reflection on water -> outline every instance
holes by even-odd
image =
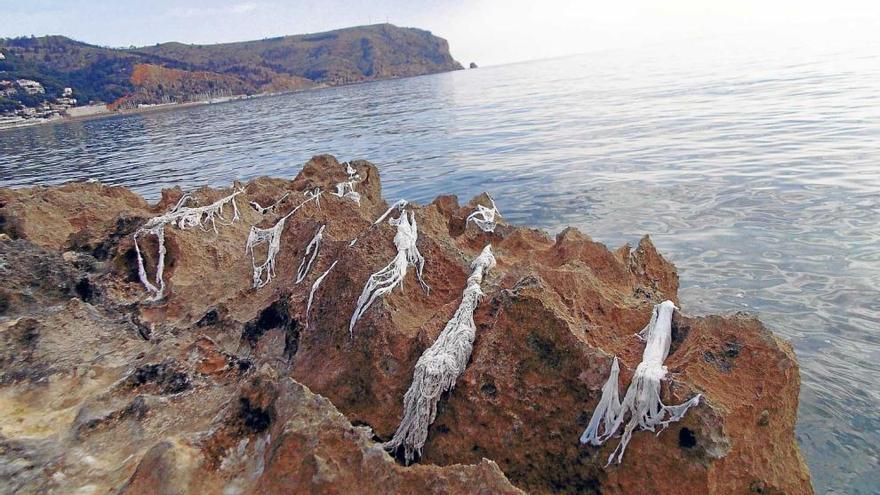
[[[0,185],[15,186],[90,178],[131,187],[155,200],[162,187],[227,183],[260,175],[293,176],[311,155],[328,152],[342,159],[366,158],[381,166],[386,197],[425,201],[440,193],[453,192],[467,198],[483,190],[491,190],[508,222],[541,226],[553,232],[572,224],[614,247],[649,232],[660,249],[680,267],[683,307],[691,313],[745,310],[758,313],[772,329],[792,341],[800,358],[803,385],[797,435],[811,468],[817,493],[872,493],[880,483],[880,389],[875,382],[880,370],[880,67],[880,50],[821,52],[749,50],[721,51],[687,49],[648,53],[603,53],[317,91],[168,112],[22,129],[0,133]]]

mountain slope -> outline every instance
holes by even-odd
[[[410,76],[461,69],[460,65],[450,56],[447,41],[423,30],[397,27],[389,24],[381,24],[343,29],[317,34],[290,36],[254,41],[213,45],[187,45],[179,43],[168,43],[136,49],[135,53],[183,63],[192,68],[224,73],[233,73],[245,78],[249,76],[249,68],[261,67],[275,73],[303,77],[319,83],[341,84],[365,80]]]
[[[455,70],[463,68],[450,56],[447,41],[423,30],[380,24],[341,29],[329,32],[214,45],[188,45],[174,42],[139,48],[115,49],[91,45],[60,36],[33,38],[0,39],[0,51],[5,57],[0,63],[0,80],[31,79],[42,83],[46,89],[45,99],[57,98],[64,87],[72,87],[81,104],[90,100],[133,104],[190,101],[218,95],[297,90],[319,84],[336,85],[372,80],[419,75]]]

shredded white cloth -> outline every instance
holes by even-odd
[[[387,209],[372,225],[377,225],[387,218],[389,214],[393,211],[397,209],[402,211],[408,204],[407,200],[401,199],[396,202]]]
[[[323,232],[326,225],[322,225],[313,238],[307,246],[305,254],[300,266],[299,266],[295,283],[298,284],[302,282],[306,277],[311,267],[317,256],[323,237]]]
[[[668,355],[671,343],[671,319],[676,308],[672,302],[668,300],[654,306],[650,322],[637,336],[646,343],[641,362],[638,366],[623,401],[619,400],[618,386],[619,364],[615,356],[610,375],[602,390],[602,395],[589,424],[579,440],[584,444],[601,445],[616,433],[628,414],[630,418],[624,427],[620,443],[608,458],[609,465],[617,455],[617,463],[621,462],[626,448],[636,427],[653,432],[659,426],[661,433],[670,423],[680,420],[690,407],[697,405],[701,398],[701,393],[680,405],[668,406],[663,404],[660,397],[661,382],[667,374],[667,369],[663,364]]]
[[[312,286],[308,300],[306,312],[306,318],[308,318],[309,309],[313,301],[314,296],[319,286],[328,273],[331,271],[338,261],[337,258],[331,265],[315,282]],[[370,226],[367,230],[368,231],[383,221],[390,213],[396,209],[401,210],[408,204],[406,200],[399,200],[394,204]],[[358,242],[359,237],[357,236],[349,242],[348,247],[351,248]],[[363,231],[362,233],[358,235],[363,235]]]
[[[402,283],[409,265],[416,267],[416,276],[423,287],[427,292],[429,288],[422,278],[422,274],[425,262],[416,245],[418,234],[414,212],[404,210],[401,205],[401,213],[399,217],[389,219],[389,224],[398,228],[393,242],[397,249],[397,254],[393,260],[383,268],[370,276],[358,300],[356,308],[351,318],[349,330],[352,336],[355,324],[376,299],[390,292],[398,285]],[[385,218],[394,207],[393,207],[381,217],[379,221]]]
[[[359,234],[349,242],[348,247],[352,247],[359,241],[359,237],[370,231],[371,229],[379,224],[386,218],[395,210],[403,210],[409,203],[405,200],[401,199],[388,208],[369,228]]]
[[[251,201],[249,204],[258,212],[262,215],[270,211],[274,211],[281,202],[288,197],[290,193],[286,192],[285,194],[280,197],[277,201],[270,205],[266,207],[261,206],[260,204],[255,201]]]
[[[479,228],[485,232],[494,232],[496,225],[495,216],[501,217],[493,198],[487,194],[487,196],[491,203],[491,208],[481,205],[477,205],[477,209],[468,216],[466,220],[466,224],[472,221]]]
[[[273,227],[264,229],[252,226],[246,243],[245,254],[251,254],[253,270],[253,288],[258,289],[268,284],[275,275],[275,259],[280,250],[282,233],[287,219],[295,213],[306,204],[313,201],[319,204],[321,192],[317,187],[314,191],[305,192],[306,199],[277,221]],[[267,251],[266,260],[258,265],[256,261],[256,255],[254,248],[263,244],[267,244]]]
[[[164,261],[166,250],[164,243],[165,239],[165,226],[170,225],[179,229],[187,229],[197,227],[204,229],[205,224],[210,223],[215,233],[217,232],[217,220],[223,225],[227,225],[239,219],[239,211],[234,198],[244,190],[237,190],[231,194],[209,205],[200,207],[189,207],[184,205],[193,198],[188,194],[183,195],[174,207],[169,212],[149,220],[134,233],[133,237],[137,258],[139,279],[148,292],[152,294],[151,300],[160,300],[164,295],[165,285],[163,277],[164,273]],[[139,237],[150,235],[156,236],[158,244],[158,258],[154,281],[150,281],[146,272],[142,255],[138,242]],[[233,218],[227,221],[223,215],[223,207],[231,203],[233,211]]]
[[[333,262],[327,270],[319,276],[313,284],[310,291],[307,303],[306,314],[306,326],[308,326],[308,317],[315,293],[325,278],[329,273],[337,264],[338,260],[334,260]]]
[[[356,170],[346,161],[346,172],[349,180],[336,184],[336,192],[330,193],[341,198],[347,198],[353,201],[357,204],[360,205],[361,194],[357,192],[354,189],[355,184],[360,181],[360,177]]]
[[[442,394],[454,388],[457,379],[464,371],[470,358],[476,333],[476,326],[473,318],[475,309],[483,295],[481,288],[482,280],[486,273],[494,267],[496,262],[491,250],[491,245],[487,245],[478,257],[471,263],[472,272],[464,289],[460,305],[432,346],[425,351],[416,363],[413,380],[404,398],[404,412],[402,421],[391,440],[384,444],[385,449],[393,451],[403,446],[407,464],[413,460],[416,454],[420,455],[428,434],[428,429],[435,419],[437,411],[437,406]]]

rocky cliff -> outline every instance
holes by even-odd
[[[799,386],[798,368],[791,348],[749,315],[699,316],[676,311],[663,401],[676,404],[701,392],[705,400],[659,434],[636,432],[621,464],[603,467],[616,441],[599,448],[581,445],[578,440],[598,402],[614,356],[620,357],[622,381],[629,382],[644,346],[633,336],[649,321],[653,304],[678,297],[676,268],[659,254],[648,238],[613,251],[571,228],[553,238],[540,231],[501,224],[486,233],[465,218],[489,199],[481,195],[462,207],[453,196],[442,196],[425,206],[411,205],[418,227],[417,247],[426,261],[423,276],[431,291],[424,291],[410,268],[402,285],[371,305],[349,334],[349,322],[365,282],[395,256],[395,228],[386,222],[373,223],[386,209],[376,166],[364,161],[351,162],[359,201],[329,194],[352,176],[330,155],[312,158],[294,180],[262,178],[236,186],[237,220],[229,203],[216,223],[187,229],[165,226],[164,297],[150,301],[140,280],[133,234],[149,220],[174,208],[184,193],[169,189],[155,206],[123,188],[84,182],[49,188],[0,189],[0,469],[2,492],[114,493],[518,493],[812,493],[810,478],[794,438]],[[474,315],[477,332],[470,361],[453,390],[442,398],[419,462],[407,467],[381,449],[401,420],[403,399],[419,356],[437,337],[458,306],[474,258],[490,242],[498,262],[482,283],[484,296]],[[267,251],[244,252],[251,226],[268,228],[299,205],[282,229],[273,280],[254,290],[253,266],[266,259]],[[158,248],[155,237],[139,236],[147,279],[155,280]],[[202,188],[185,205],[209,205],[233,192]],[[303,282],[295,283],[296,274],[313,253],[307,247],[323,225],[323,239]],[[325,191],[316,202],[302,194],[317,188]]]

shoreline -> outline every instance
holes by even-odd
[[[236,95],[229,97],[225,97],[220,101],[207,100],[166,104],[158,104],[154,106],[115,111],[79,116],[66,116],[50,119],[34,119],[35,121],[6,126],[0,125],[0,133],[11,130],[54,124],[61,124],[132,115],[137,115],[189,108],[205,105],[214,105],[243,100],[285,95],[289,94],[333,88],[358,85],[383,81],[403,79],[461,71],[466,69],[454,69],[450,70],[407,76],[376,79],[370,79],[344,84],[332,85],[321,83],[311,87],[297,90],[261,93],[250,95]]]
[[[158,104],[154,106],[143,107],[124,110],[119,110],[80,116],[65,116],[49,119],[36,119],[32,122],[27,121],[22,123],[6,126],[0,125],[0,132],[10,130],[54,124],[60,124],[132,115],[139,115],[200,106],[221,104],[233,101],[245,100],[291,93],[298,91],[276,93],[263,93],[252,95],[238,95],[224,98],[218,102],[209,100],[164,104]]]

